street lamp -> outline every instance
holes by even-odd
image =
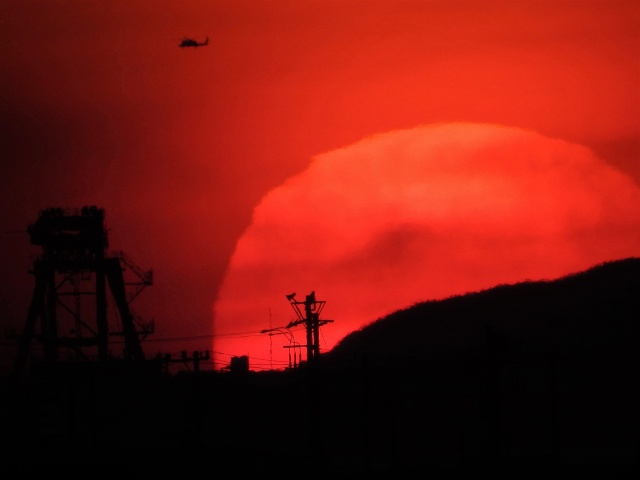
[[[270,342],[272,336],[277,335],[284,335],[289,342],[288,346],[283,346],[283,348],[288,348],[289,368],[292,369],[291,354],[291,349],[294,348],[294,362],[293,366],[297,368],[296,355],[296,349],[300,352],[301,345],[296,341],[294,336],[292,332],[286,327],[275,327],[268,329],[264,329],[259,332],[262,334],[268,334],[270,337]],[[271,363],[271,369],[273,369],[273,365]],[[271,362],[272,360],[272,350],[271,353]]]

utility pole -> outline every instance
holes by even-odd
[[[180,355],[180,358],[174,359],[171,354],[158,354],[157,359],[163,363],[163,370],[168,373],[169,371],[168,365],[171,363],[183,363],[188,369],[191,362],[193,365],[193,373],[198,374],[201,370],[200,365],[201,361],[207,361],[211,359],[209,350],[202,352],[198,351],[194,351],[192,356],[190,358],[186,350],[183,350]]]
[[[326,303],[326,301],[316,299],[315,290],[308,294],[303,302],[295,299],[295,292],[285,296],[296,313],[298,319],[291,322],[287,325],[287,329],[291,328],[300,324],[304,324],[306,329],[306,336],[307,362],[310,367],[316,365],[319,358],[320,351],[319,340],[319,329],[321,325],[333,322],[333,320],[320,319],[320,314]],[[301,308],[304,307],[304,314]]]

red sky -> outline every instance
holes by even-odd
[[[604,163],[616,169],[630,199],[640,183],[639,138],[640,9],[635,1],[298,1],[116,1],[6,0],[0,6],[1,167],[2,234],[2,328],[22,328],[34,280],[27,274],[32,249],[25,229],[44,207],[96,204],[105,208],[112,248],[123,250],[145,268],[153,268],[155,283],[135,301],[140,315],[156,319],[155,341],[144,345],[149,354],[211,347],[212,309],[235,248],[245,231],[251,233],[253,214],[269,211],[268,193],[296,174],[306,175],[314,157],[334,159],[332,152],[380,134],[448,122],[485,123],[530,131],[545,146],[555,138],[580,154],[558,157],[560,179],[577,182],[569,189],[587,204],[620,205],[613,189],[599,184]],[[327,301],[326,313],[347,328],[360,322],[348,319],[348,298],[328,298],[318,286],[317,293]],[[181,49],[177,46],[184,35],[211,41],[204,49]],[[238,320],[238,331],[255,330],[254,320]],[[573,176],[574,162],[585,161],[593,167]],[[304,296],[305,280],[293,278],[290,285]],[[283,290],[269,302],[274,309],[286,301]],[[616,256],[620,251],[603,249],[592,258]],[[585,215],[598,233],[607,226]],[[558,258],[549,261],[550,273],[560,272]],[[581,210],[577,199],[564,212]],[[511,169],[508,178],[524,178]],[[254,341],[263,346],[268,340],[259,336]],[[395,228],[386,240],[394,244]],[[392,258],[384,266],[393,273]],[[510,168],[506,158],[499,168]]]

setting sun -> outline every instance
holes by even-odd
[[[606,261],[640,254],[638,239],[640,232],[640,191],[632,179],[607,165],[585,147],[517,128],[485,124],[454,123],[424,126],[381,134],[316,157],[307,170],[268,193],[254,211],[253,221],[237,244],[214,311],[214,351],[249,357],[253,369],[287,366],[290,338],[259,335],[260,330],[286,326],[295,316],[284,296],[293,290],[304,294],[315,291],[327,302],[325,317],[335,321],[322,329],[321,348],[326,351],[345,335],[393,311],[420,302],[526,280],[551,279]],[[293,332],[297,342],[304,344],[304,331]]]

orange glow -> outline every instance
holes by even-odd
[[[515,128],[475,124],[444,124],[390,132],[317,157],[308,169],[270,192],[255,209],[253,221],[237,245],[215,309],[215,351],[249,356],[253,369],[287,366],[289,340],[285,335],[273,338],[258,334],[260,330],[284,326],[296,318],[284,295],[296,291],[300,299],[312,290],[327,303],[323,318],[335,320],[323,328],[322,351],[330,350],[342,336],[393,311],[423,300],[440,298],[528,279],[551,279],[589,267],[603,261],[640,255],[640,191],[630,178],[609,167],[584,147]],[[298,342],[305,344],[304,330],[293,331]]]

